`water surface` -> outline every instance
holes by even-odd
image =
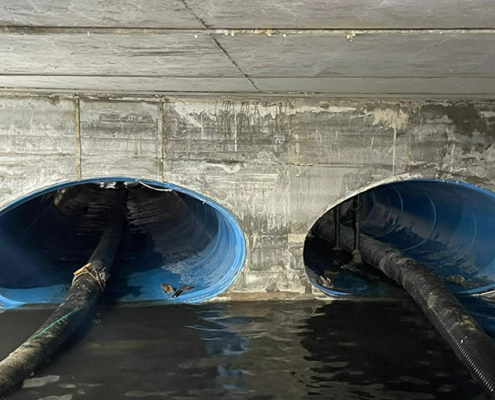
[[[50,364],[26,382],[24,387],[10,398],[14,400],[137,399],[257,399],[402,399],[484,399],[468,372],[457,359],[452,351],[425,319],[412,301],[360,301],[311,302],[253,302],[221,303],[191,306],[108,307],[99,311],[93,326],[86,335],[63,352]],[[0,357],[4,357],[34,331],[51,312],[46,309],[8,311],[0,315]]]

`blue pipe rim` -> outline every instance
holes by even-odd
[[[7,204],[0,209],[0,218],[7,213],[34,198],[54,191],[78,185],[94,183],[114,182],[141,183],[171,190],[184,194],[202,202],[213,208],[221,214],[231,225],[235,240],[235,256],[228,274],[211,286],[193,293],[185,293],[173,301],[166,301],[167,304],[180,303],[185,303],[196,304],[216,297],[229,288],[237,278],[243,268],[246,258],[246,239],[242,228],[236,217],[227,209],[215,201],[192,190],[175,184],[148,179],[134,178],[130,178],[119,176],[114,177],[107,177],[89,178],[80,180],[68,181],[63,182],[36,190],[13,201]],[[11,300],[0,295],[0,302],[7,306],[14,307],[25,304],[17,301]],[[160,300],[153,301],[157,303],[163,302]]]

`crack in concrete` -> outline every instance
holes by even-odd
[[[261,93],[261,90],[257,87],[253,81],[240,67],[237,63],[230,55],[226,50],[219,42],[215,37],[216,29],[215,32],[208,33],[216,45],[218,49],[222,51],[225,55],[237,69],[251,84],[256,90],[256,91]],[[192,10],[185,0],[181,0],[181,1],[190,13],[201,23],[204,29],[206,33],[209,29],[205,22]]]

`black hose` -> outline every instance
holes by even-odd
[[[48,361],[75,332],[86,319],[88,315],[94,308],[100,295],[103,290],[120,243],[126,216],[125,204],[126,200],[125,191],[119,183],[116,192],[114,205],[109,215],[108,225],[87,265],[76,272],[70,289],[66,298],[54,312],[36,332],[0,363],[0,399],[4,398],[21,385],[24,380],[40,367]]]
[[[491,339],[476,322],[458,300],[432,272],[414,260],[405,256],[401,252],[365,235],[361,235],[360,248],[363,261],[373,266],[398,283],[409,293],[424,313],[427,318],[447,342],[475,379],[483,388],[488,395],[489,399],[495,399],[495,344]],[[318,223],[312,230],[312,234],[334,244],[334,225],[332,220],[325,220]],[[352,252],[354,243],[354,233],[352,229],[345,227],[341,227],[341,244],[344,250]]]

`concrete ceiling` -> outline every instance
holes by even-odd
[[[461,1],[457,0],[325,0],[87,0],[82,2],[51,0],[18,0],[0,4],[0,86],[5,90],[24,90],[41,89],[53,91],[192,92],[278,93],[297,92],[345,95],[401,95],[490,96],[495,92],[495,2],[488,0]]]

